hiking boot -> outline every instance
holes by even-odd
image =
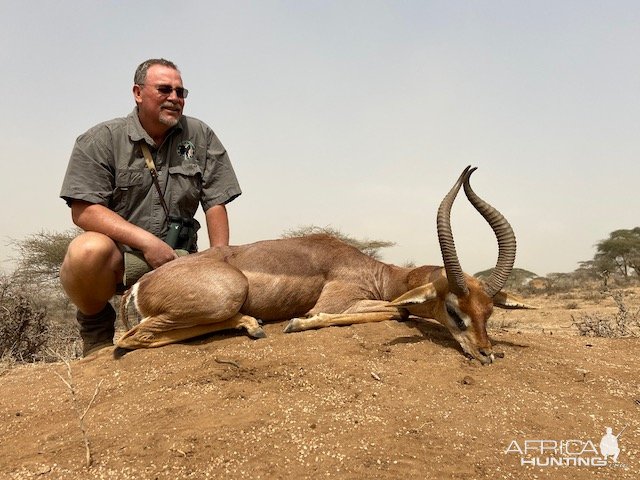
[[[113,345],[113,340],[115,332],[115,325],[116,313],[109,302],[104,309],[96,315],[86,315],[79,311],[76,316],[79,326],[79,330],[83,343],[83,355],[84,357],[102,348]]]

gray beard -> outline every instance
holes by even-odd
[[[176,126],[180,119],[176,119],[172,117],[167,117],[163,115],[160,115],[159,119],[160,123],[169,127],[173,127]]]

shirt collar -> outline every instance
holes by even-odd
[[[139,119],[137,106],[133,110],[127,117],[128,129],[128,135],[133,142],[138,142],[144,139],[150,146],[155,146],[155,142],[153,140],[142,126]],[[177,132],[181,132],[183,129],[184,114],[179,120],[176,126],[172,127],[167,134],[167,138]]]

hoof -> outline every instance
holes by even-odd
[[[120,347],[116,346],[113,352],[113,357],[116,361],[117,360],[121,358],[125,355],[133,350]]]
[[[251,331],[247,331],[250,337],[255,339],[266,338],[267,336],[263,329],[262,328],[258,328]]]
[[[296,332],[297,330],[297,319],[291,319],[285,327],[283,331],[285,333],[289,333]]]

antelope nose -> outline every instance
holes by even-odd
[[[487,348],[480,348],[479,351],[482,357],[481,359],[481,363],[485,364],[490,364],[495,360],[495,356],[494,355],[491,347]]]

